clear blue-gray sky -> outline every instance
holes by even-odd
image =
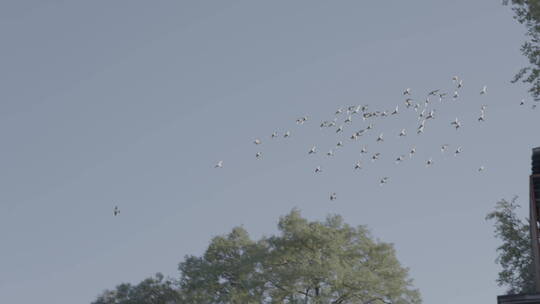
[[[513,19],[511,10],[497,1],[190,1],[1,1],[0,5],[0,303],[89,303],[101,292],[121,282],[137,282],[157,272],[177,277],[177,264],[188,254],[201,254],[212,236],[228,232],[233,226],[242,225],[256,238],[276,232],[277,218],[297,206],[309,220],[322,219],[329,213],[341,214],[350,225],[368,224],[376,237],[395,244],[400,261],[408,267],[427,304],[494,303],[503,290],[495,285],[498,268],[494,261],[498,242],[493,236],[492,224],[483,220],[498,199],[519,195],[525,217],[531,147],[539,145],[540,111],[517,105],[523,97],[529,102],[526,85],[509,83],[516,71],[527,63],[519,51],[526,30]],[[344,134],[345,147],[330,160],[321,154],[307,158],[307,151],[315,143],[323,153],[337,142],[332,130],[319,130],[320,120],[331,119],[337,107],[368,103],[372,109],[393,109],[397,103],[403,106],[403,90],[410,86],[416,99],[432,88],[451,88],[454,74],[465,80],[459,103],[436,105],[438,116],[420,137],[413,133],[417,123],[401,117],[376,124],[385,135],[385,142],[377,146],[371,136],[353,144]],[[361,141],[382,153],[382,160],[359,171],[351,170],[360,153]],[[413,145],[417,146],[418,156],[397,166],[392,160]],[[439,145],[464,146],[462,156],[441,155]],[[481,104],[488,104],[485,124],[475,122]],[[291,138],[270,140],[270,133],[291,130]],[[448,123],[459,116],[464,127],[456,132]],[[293,121],[306,114],[311,120],[299,127]],[[384,175],[391,178],[388,184],[379,188],[377,180]],[[396,137],[402,127],[410,128],[407,139]],[[120,206],[121,216],[112,217],[114,204]],[[433,156],[434,166],[425,168],[424,161]],[[330,203],[328,195],[337,191],[339,199]],[[485,97],[478,94],[483,85],[489,86]],[[221,159],[225,168],[217,170],[212,167]],[[264,143],[257,147],[251,142],[259,136]],[[323,168],[321,175],[312,173],[317,164]],[[481,175],[476,169],[482,164],[487,168]],[[260,149],[263,159],[253,157]]]

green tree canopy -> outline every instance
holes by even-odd
[[[154,277],[147,278],[135,286],[128,283],[123,283],[119,285],[113,290],[106,290],[91,304],[159,304],[180,303],[180,295],[178,291],[174,286],[172,281],[168,280],[164,280],[164,276],[158,272]]]
[[[140,304],[153,303],[218,304],[263,304],[267,303],[308,304],[412,304],[421,303],[420,293],[412,287],[412,281],[408,275],[408,270],[399,264],[393,245],[375,240],[365,226],[352,227],[344,223],[340,216],[330,216],[324,221],[309,221],[301,216],[299,210],[292,210],[289,214],[280,218],[278,226],[279,234],[253,241],[245,229],[237,227],[227,234],[213,238],[202,256],[187,256],[179,265],[180,277],[173,287],[173,282],[164,281],[161,275],[145,280],[137,285],[121,284],[113,291],[106,291],[92,304]]]
[[[526,25],[528,40],[524,42],[521,48],[522,53],[528,58],[530,65],[521,69],[515,76],[512,82],[522,81],[531,84],[529,91],[536,100],[540,100],[540,0],[503,0],[503,5],[511,5],[515,14],[514,18],[520,23]]]
[[[189,256],[179,265],[182,275],[180,285],[189,303],[314,303],[321,304],[356,303],[363,304],[392,303],[397,304],[420,303],[420,296],[418,291],[412,288],[412,283],[408,276],[408,270],[399,264],[392,245],[374,240],[366,228],[361,226],[355,228],[343,223],[342,217],[330,216],[323,222],[310,222],[301,216],[299,210],[294,210],[279,220],[279,235],[261,238],[258,242],[251,240],[244,229],[236,228],[227,235],[214,238],[202,257]]]
[[[497,283],[501,286],[507,286],[507,294],[531,293],[535,291],[533,265],[531,243],[529,232],[529,223],[520,219],[516,214],[516,209],[520,206],[516,203],[517,197],[510,201],[502,200],[497,203],[495,210],[487,215],[486,219],[495,221],[495,236],[501,240],[502,244],[497,248],[498,256],[496,260],[502,268],[498,275]]]

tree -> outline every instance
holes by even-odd
[[[497,282],[499,286],[507,286],[507,294],[531,293],[535,291],[534,280],[534,274],[531,243],[529,225],[528,221],[521,220],[516,214],[516,210],[519,206],[516,202],[517,196],[509,202],[504,199],[496,203],[496,208],[486,216],[486,220],[495,220],[495,236],[501,240],[502,244],[497,249],[498,255],[496,260],[503,269],[499,272]]]
[[[174,287],[173,282],[169,280],[165,280],[162,274],[158,273],[153,277],[148,278],[134,286],[128,283],[123,283],[119,285],[113,290],[106,290],[91,304],[169,304],[180,303],[181,298],[178,290]]]
[[[186,303],[216,304],[221,303],[255,303],[356,304],[377,304],[386,303],[401,304],[421,302],[419,292],[412,288],[412,282],[408,275],[408,270],[399,264],[392,245],[374,240],[364,225],[355,228],[343,223],[340,216],[330,216],[323,222],[311,222],[301,217],[299,210],[295,210],[280,219],[278,227],[281,234],[252,241],[244,228],[236,228],[226,236],[215,237],[202,257],[189,256],[178,266],[182,274],[180,284]]]
[[[517,73],[512,81],[514,83],[520,80],[523,82],[532,84],[529,91],[536,100],[540,100],[540,0],[503,0],[503,5],[511,5],[515,14],[514,18],[519,22],[527,27],[527,36],[530,37],[528,41],[524,42],[521,48],[522,53],[529,59],[530,66],[523,68]]]

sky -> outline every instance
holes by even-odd
[[[178,278],[177,265],[187,255],[201,255],[213,236],[229,232],[233,227],[242,225],[254,238],[277,233],[277,220],[296,207],[310,220],[322,220],[329,214],[340,214],[350,225],[367,225],[378,239],[394,244],[400,262],[407,267],[426,304],[493,303],[505,290],[497,285],[496,247],[501,243],[493,237],[493,224],[484,219],[498,200],[519,196],[520,215],[526,217],[531,148],[539,145],[540,109],[532,111],[526,85],[509,83],[515,73],[528,63],[519,50],[526,30],[512,18],[512,11],[497,1],[229,1],[4,1],[0,2],[0,303],[90,303],[103,291],[123,282],[136,283],[157,272]],[[336,108],[369,103],[369,110],[391,110],[400,105],[400,115],[374,120],[374,131],[355,142],[347,137],[367,124],[357,117],[337,136],[333,129],[319,129],[320,121],[333,119]],[[432,102],[437,118],[427,122],[424,135],[414,134],[418,123],[414,110],[404,108],[404,88],[411,88],[413,100],[423,101],[427,92],[437,88],[453,93],[453,75],[458,75],[464,84],[456,101]],[[416,156],[396,165],[393,160],[416,145]],[[345,143],[331,158],[323,154],[340,140]],[[487,104],[485,123],[476,122],[482,104]],[[289,129],[292,137],[269,139],[273,131],[282,134]],[[457,131],[449,123],[457,117],[464,123]],[[381,160],[370,163],[369,154],[381,152]],[[450,153],[440,153],[440,144],[450,144]],[[308,114],[306,123],[298,126],[294,120]],[[357,160],[363,160],[364,169],[352,170]],[[396,136],[403,127],[409,131],[405,139]],[[115,204],[121,209],[120,217],[111,215]],[[314,156],[306,153],[314,144],[319,150]],[[456,157],[451,152],[460,145],[464,151]],[[387,185],[379,186],[380,177],[389,176]],[[369,155],[360,155],[362,145],[368,146]],[[222,169],[213,168],[218,160],[224,160]],[[337,192],[337,201],[328,200],[331,192]],[[385,142],[374,142],[381,131]],[[262,145],[253,145],[254,138],[261,138]],[[322,173],[314,174],[314,167],[321,166]],[[485,84],[488,94],[478,94]],[[433,166],[424,165],[432,157]]]

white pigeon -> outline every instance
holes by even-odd
[[[411,90],[412,89],[408,88],[403,92],[403,95],[410,95],[411,94]]]
[[[485,116],[484,111],[481,111],[481,113],[478,119],[478,121],[485,121]]]
[[[222,168],[223,166],[223,161],[221,160],[219,161],[218,162],[215,166],[215,168]]]
[[[487,90],[487,86],[483,86],[482,90],[480,92],[481,96],[483,94],[486,94]]]
[[[378,159],[379,159],[380,155],[380,153],[375,153],[372,157],[372,162],[373,162]]]
[[[355,164],[354,169],[356,170],[357,169],[361,169],[362,167],[361,162],[359,161]]]
[[[456,156],[462,152],[462,147],[461,146],[457,148],[454,154]]]
[[[434,118],[434,114],[435,110],[431,110],[426,116],[425,118],[426,120],[428,119],[432,119]]]
[[[337,199],[337,195],[335,192],[330,195],[330,200],[333,201]]]
[[[118,206],[115,206],[113,210],[113,215],[116,216],[120,214],[120,208],[119,210]]]
[[[416,152],[416,148],[417,147],[413,146],[410,151],[409,154],[410,158],[412,158],[412,157]]]
[[[437,89],[435,90],[434,90],[428,93],[428,96],[435,96],[440,90],[441,89]]]
[[[286,138],[290,137],[290,131],[286,131],[284,134],[284,138]]]
[[[406,136],[406,129],[402,129],[399,134],[400,137],[405,136]]]
[[[458,76],[453,76],[452,79],[454,81],[458,81],[459,77],[458,79]]]
[[[481,172],[485,170],[485,167],[484,166],[480,166],[478,169],[479,172]]]
[[[456,129],[456,130],[461,127],[461,123],[459,121],[457,117],[452,123],[451,121],[451,125],[453,125]]]
[[[383,133],[381,133],[378,137],[376,141],[379,142],[385,141],[383,139]]]
[[[254,144],[258,145],[262,143],[260,139],[255,139],[254,142]]]
[[[387,183],[389,179],[389,177],[384,177],[380,179],[379,183],[381,186]]]
[[[459,95],[457,91],[455,91],[453,95],[453,98],[456,99],[460,96]]]
[[[365,146],[363,146],[360,152],[360,153],[364,154],[368,152],[367,149],[367,147]]]
[[[261,158],[262,154],[261,152],[257,152],[256,154],[256,158],[258,159]]]
[[[312,154],[316,153],[316,146],[313,146],[308,152],[308,154]]]
[[[321,166],[317,166],[315,169],[315,173],[318,173],[322,171],[320,167]]]
[[[413,104],[413,100],[409,98],[405,100],[405,102],[406,108],[410,108]]]
[[[481,105],[481,108],[480,108],[482,112],[486,110],[487,106],[488,105],[483,104],[485,105]]]
[[[433,160],[431,158],[427,160],[426,163],[426,167],[431,166],[433,164]]]
[[[396,163],[399,163],[403,161],[405,157],[406,156],[401,155],[396,158]]]
[[[308,119],[308,116],[303,116],[305,117],[298,118],[296,121],[297,124],[301,124],[305,123]]]

